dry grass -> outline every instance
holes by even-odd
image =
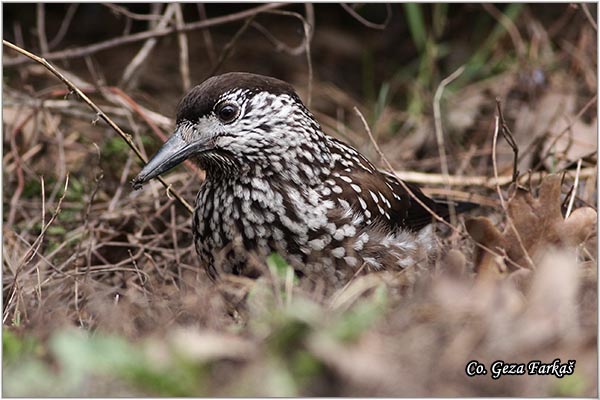
[[[355,34],[332,23],[306,33],[300,20],[295,32],[283,15],[262,14],[227,31],[217,25],[209,31],[188,33],[189,44],[180,36],[162,38],[142,67],[130,63],[138,47],[123,47],[110,53],[122,68],[89,61],[54,62],[129,135],[143,153],[155,150],[174,122],[169,118],[182,90],[172,83],[200,80],[214,68],[189,58],[190,68],[170,66],[173,59],[186,64],[178,46],[190,46],[190,54],[204,54],[207,50],[229,70],[256,68],[264,73],[280,68],[305,99],[311,91],[312,108],[325,130],[352,143],[374,161],[384,165],[353,110],[357,105],[363,112],[375,138],[394,169],[439,174],[447,168],[453,176],[454,185],[430,184],[429,191],[486,203],[472,240],[461,221],[455,231],[440,233],[440,253],[432,269],[363,275],[332,296],[320,287],[307,289],[273,258],[264,267],[271,272],[256,281],[226,276],[218,285],[211,282],[199,265],[192,242],[188,212],[156,182],[134,192],[129,184],[140,164],[122,140],[78,100],[37,63],[5,68],[3,87],[3,394],[9,396],[515,396],[597,396],[597,260],[595,212],[597,205],[596,33],[586,12],[563,5],[565,15],[554,17],[528,5],[514,21],[492,24],[508,27],[510,34],[497,38],[487,54],[484,45],[475,54],[486,54],[485,64],[502,66],[478,76],[468,69],[441,97],[441,119],[435,121],[432,109],[442,71],[424,72],[425,66],[388,71],[383,63],[377,69],[386,72],[388,89],[369,99],[367,87],[375,87],[375,79],[341,87],[341,80],[327,79],[329,66],[351,61],[359,66],[364,46],[374,50],[381,37],[365,26],[364,44]],[[489,367],[497,359],[523,364],[535,359],[550,363],[555,359],[576,361],[575,373],[561,379],[551,376],[466,377],[465,365],[475,359]],[[530,194],[520,198],[509,185],[496,186],[490,178],[512,175],[514,153],[498,132],[496,155],[492,157],[497,97],[501,97],[503,117],[519,148],[518,169]],[[203,176],[200,171],[184,166],[164,179],[191,203]],[[539,188],[549,172],[562,176],[551,196]],[[306,18],[336,15],[331,9],[296,8]],[[303,39],[311,33],[311,89]],[[446,165],[442,169],[435,124],[444,136]],[[535,222],[552,218],[554,230],[535,230]],[[128,64],[135,78],[115,85]],[[406,25],[399,8],[395,10],[390,24]],[[243,25],[264,33],[235,35]],[[412,88],[402,75],[419,76]],[[470,177],[488,177],[489,181],[473,184]],[[266,57],[274,57],[272,68],[260,62]],[[535,171],[529,187],[526,174]],[[468,25],[456,30],[470,34]],[[84,48],[99,41],[89,38]],[[126,94],[114,87],[130,87]]]

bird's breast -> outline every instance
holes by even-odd
[[[263,258],[274,252],[278,252],[296,269],[306,274],[324,277],[330,281],[346,281],[358,270],[365,267],[376,270],[394,266],[404,268],[426,257],[428,244],[408,231],[388,229],[383,223],[367,224],[363,210],[342,199],[333,200],[326,194],[331,191],[327,183],[317,187],[302,187],[273,179],[246,176],[224,181],[207,181],[198,193],[193,225],[197,251],[207,264],[217,264],[218,272],[243,274],[251,254]]]

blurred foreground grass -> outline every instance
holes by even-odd
[[[226,332],[203,330],[194,325],[170,330],[166,335],[154,334],[139,340],[130,340],[121,334],[89,331],[72,327],[53,331],[45,338],[16,333],[14,329],[3,329],[3,396],[14,397],[158,396],[175,397],[192,397],[216,395],[236,395],[295,396],[313,393],[311,387],[326,376],[327,367],[309,348],[308,342],[342,345],[353,343],[382,316],[387,296],[385,285],[379,285],[371,296],[342,312],[332,311],[304,297],[294,297],[283,306],[279,301],[286,293],[274,293],[269,282],[261,282],[254,287],[248,299],[253,314],[245,325],[234,325]],[[229,378],[221,388],[216,385],[224,378],[219,376],[229,367],[236,376]],[[254,379],[257,372],[262,378],[262,384],[257,386]],[[241,363],[248,363],[253,368],[240,368]]]
[[[287,272],[273,260],[274,280],[261,278],[252,286],[237,322],[219,330],[209,329],[197,323],[157,326],[141,337],[132,337],[123,332],[66,328],[43,332],[20,331],[17,327],[3,329],[3,395],[9,397],[94,397],[155,396],[159,397],[244,396],[404,396],[515,395],[590,396],[596,393],[596,341],[594,311],[596,274],[590,266],[576,266],[569,254],[557,253],[542,260],[539,270],[506,280],[475,280],[466,275],[408,276],[404,272],[363,275],[325,304],[313,301],[295,285],[286,285]],[[467,377],[464,372],[465,364],[474,358],[488,366],[497,359],[525,363],[533,359],[551,362],[556,358],[577,361],[574,374],[560,379],[553,376],[505,376],[493,381],[490,376]],[[103,310],[110,315],[118,315],[119,304]],[[405,295],[410,281],[410,295]]]

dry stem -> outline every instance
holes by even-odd
[[[443,93],[444,88],[461,75],[465,68],[464,64],[446,78],[441,81],[435,93],[433,105],[435,126],[435,130],[439,152],[442,174],[445,178],[449,176],[448,165],[446,154],[440,106],[441,97]],[[452,225],[456,225],[456,211],[453,203],[449,203],[450,220]],[[448,183],[446,183],[446,189],[450,189]]]
[[[44,59],[37,56],[5,40],[3,40],[4,45],[28,57],[42,65],[57,77],[71,90],[75,93],[96,112],[97,116],[102,119],[114,130],[118,133],[139,158],[141,160],[145,163],[148,162],[133,142],[131,136],[122,131],[102,110],[83,93],[80,89],[53,66]],[[192,206],[176,192],[172,190],[170,191],[176,199],[191,213],[193,212]],[[166,182],[160,177],[156,177],[166,189],[168,186]]]
[[[283,7],[287,5],[286,3],[269,3],[251,9],[236,13],[210,19],[187,24],[180,29],[173,27],[156,30],[145,31],[134,34],[111,39],[88,46],[84,46],[55,52],[51,52],[45,55],[45,60],[66,59],[83,57],[111,48],[148,39],[154,37],[161,37],[180,32],[184,32],[201,29],[224,24],[234,22],[265,11]],[[21,57],[14,59],[7,59],[6,56],[3,62],[4,67],[17,66],[29,61],[26,57]]]

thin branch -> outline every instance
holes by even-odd
[[[304,40],[298,48],[300,49],[303,48],[307,59],[308,75],[307,100],[306,102],[308,107],[310,107],[312,99],[312,91],[313,71],[311,54],[310,43],[312,39],[313,28],[308,22],[301,14],[295,12],[276,10],[267,12],[271,14],[276,14],[290,16],[294,17],[300,20],[303,26],[304,34]],[[311,14],[309,11],[308,13],[309,17]]]
[[[358,108],[354,106],[354,110],[360,118],[372,144],[377,152],[384,162],[391,173],[394,173],[394,170],[387,158],[383,152],[380,148],[372,134],[367,122],[362,114]],[[400,179],[396,175],[396,177],[401,185],[407,192],[411,198],[432,215],[432,217],[438,221],[447,225],[453,230],[457,230],[457,228],[446,221],[441,217],[414,194],[410,188]]]
[[[124,185],[126,184],[128,176],[131,168],[132,160],[131,156],[129,156],[126,161],[122,171],[121,176],[119,180],[119,184],[107,208],[108,213],[114,211],[122,193]]]
[[[30,120],[34,113],[31,113],[16,127],[12,131],[10,136],[11,150],[14,160],[17,176],[17,186],[10,200],[10,211],[6,223],[9,227],[13,225],[16,217],[16,212],[19,208],[19,200],[24,188],[25,182],[22,165],[22,159],[18,151],[16,143],[16,135],[25,124]]]
[[[362,263],[358,270],[355,272],[351,278],[340,290],[336,291],[329,302],[329,308],[334,309],[339,305],[338,299],[347,291],[351,284],[353,284],[356,280],[356,279],[364,269],[368,263]]]
[[[446,154],[444,137],[441,116],[440,102],[445,87],[461,75],[465,68],[465,66],[463,65],[446,78],[441,81],[435,93],[434,98],[433,106],[435,129],[442,173],[444,177],[449,177],[448,164]],[[454,204],[450,202],[449,206],[450,220],[453,226],[456,222],[456,213]],[[447,183],[445,188],[449,189],[449,185]]]
[[[593,17],[587,6],[587,4],[583,3],[581,5],[582,10],[583,10],[586,17],[592,26],[595,31],[597,31],[598,30],[596,21],[594,21]]]
[[[143,14],[135,13],[130,11],[124,7],[109,3],[101,4],[108,8],[113,12],[124,16],[130,19],[144,21],[157,21],[161,19],[163,15],[151,14]]]
[[[511,217],[505,202],[499,185],[496,185],[496,190],[500,200],[501,206],[504,211],[508,225],[513,232],[517,240],[526,260],[528,263],[531,269],[535,269],[535,265],[529,255],[526,249],[519,233]],[[501,116],[499,111],[495,118],[495,124],[492,149],[492,159],[494,176],[497,182],[498,180],[498,172],[496,154],[498,134],[500,129],[500,120]],[[498,101],[498,110],[500,110],[499,103]]]
[[[48,223],[42,224],[42,228],[40,233],[20,260],[13,277],[13,281],[11,285],[9,299],[15,297],[12,295],[16,292],[18,285],[18,278],[21,271],[33,258],[37,253],[42,243],[47,231],[61,211],[61,206],[67,192],[69,180],[69,176],[67,174],[65,182],[63,193],[59,199],[55,210]],[[10,306],[10,299],[5,306],[4,310],[5,315]],[[42,218],[45,218],[45,207],[43,204],[42,214]]]
[[[548,144],[546,153],[541,157],[537,165],[533,168],[534,170],[539,168],[547,157],[549,157],[551,151],[554,147],[558,140],[566,133],[570,131],[576,121],[597,101],[598,96],[596,93],[582,108],[562,131],[555,136],[554,136],[552,141]]]
[[[498,116],[501,129],[500,130],[504,138],[507,142],[513,151],[514,155],[513,160],[513,181],[516,182],[519,174],[518,168],[519,150],[518,146],[514,138],[512,133],[508,127],[504,119],[501,107],[501,100],[497,97],[496,101]],[[495,153],[492,154],[495,156]]]
[[[383,23],[379,24],[374,23],[367,20],[357,13],[353,8],[348,5],[344,3],[340,3],[341,7],[346,11],[359,22],[365,26],[369,28],[381,30],[385,29],[388,25],[391,20],[392,14],[391,10],[391,6],[389,3],[385,4],[386,8],[386,17]]]
[[[507,212],[506,204],[505,203],[499,184],[498,185],[499,180],[496,155],[497,145],[497,141],[499,129],[499,119],[500,119],[499,115],[495,115],[495,125],[493,137],[492,150],[492,159],[494,178],[496,182],[496,190],[500,200],[501,205],[504,211]]]
[[[577,167],[576,171],[575,180],[572,191],[572,195],[569,202],[567,210],[565,215],[565,219],[566,219],[570,216],[573,206],[577,191],[581,169],[582,159],[580,158],[577,163]]]
[[[215,65],[216,59],[216,54],[212,37],[210,30],[208,29],[201,29],[208,57],[211,67]],[[197,7],[199,15],[201,21],[208,20],[205,6],[203,3],[198,3]]]
[[[191,86],[189,62],[189,49],[187,37],[184,32],[179,32],[177,36],[179,48],[179,63],[180,71],[182,82],[183,90],[187,92]],[[185,25],[181,4],[175,2],[175,23],[177,28],[180,29]]]
[[[486,11],[502,25],[509,34],[517,52],[518,57],[521,61],[526,54],[526,47],[518,29],[511,19],[504,14],[493,5],[490,3],[485,3],[481,5]]]
[[[242,26],[234,35],[224,47],[222,52],[219,54],[219,58],[210,71],[207,75],[206,78],[213,76],[221,67],[224,62],[229,56],[238,40],[241,36],[247,29],[250,25],[254,19],[255,15],[251,15],[245,22]]]
[[[310,28],[310,36],[312,39],[312,36],[314,32],[315,22],[315,18],[314,7],[312,3],[305,3],[305,12],[306,18],[305,16],[306,21]]]
[[[96,44],[63,50],[64,51],[51,52],[45,55],[45,59],[49,61],[57,59],[68,59],[86,56],[115,47],[121,46],[155,37],[161,37],[180,32],[186,32],[229,23],[244,19],[250,16],[270,10],[287,6],[287,3],[269,3],[269,4],[258,6],[251,9],[236,13],[210,19],[187,24],[179,30],[177,27],[170,27],[158,30],[151,30],[107,40]],[[3,62],[3,66],[7,67],[16,66],[29,62],[28,57],[20,57],[13,59],[4,58]]]
[[[146,163],[148,162],[133,142],[131,135],[125,133],[93,102],[76,86],[60,72],[43,58],[37,56],[5,40],[3,40],[4,45],[24,55],[41,64],[63,82],[71,91],[75,93],[87,104],[93,109],[96,114],[97,118],[104,120],[109,126],[119,134],[142,162]],[[193,212],[193,207],[175,191],[171,190],[171,192],[176,199],[191,213]],[[160,176],[157,178],[166,189],[169,186]]]
[[[41,187],[42,207],[42,216],[41,221],[43,227],[45,224],[46,209],[45,188],[45,182],[43,176],[40,176]],[[38,263],[36,263],[34,267],[36,271],[37,281],[36,290],[38,297],[39,305],[41,305],[42,298],[41,291],[41,279],[39,271]]]
[[[48,43],[46,34],[45,17],[45,3],[38,3],[36,8],[37,30],[41,53],[44,54],[48,53]]]
[[[158,42],[158,38],[149,38],[144,44],[126,67],[121,79],[120,86],[130,87],[135,85],[134,84],[136,74],[144,64],[144,62],[148,57]],[[178,5],[177,3],[171,3],[166,9],[162,17],[154,30],[157,31],[166,28],[170,20],[173,16]]]
[[[65,16],[62,21],[58,31],[54,38],[50,42],[48,46],[50,50],[51,49],[55,48],[62,40],[65,36],[76,12],[78,8],[79,4],[77,3],[72,3],[67,10]]]
[[[296,12],[284,11],[272,11],[267,13],[295,17],[303,24],[304,32],[303,41],[298,45],[294,47],[289,46],[269,32],[265,27],[256,22],[252,25],[260,32],[276,47],[276,51],[283,51],[291,55],[296,56],[301,54],[307,51],[307,44],[312,40],[312,36],[314,23],[314,13],[307,8],[307,18]],[[310,23],[308,19],[309,15],[313,19]]]
[[[21,24],[17,21],[13,22],[13,29],[14,33],[15,41],[18,45],[24,45],[24,41],[23,37],[22,28]]]
[[[504,186],[512,183],[512,175],[501,175],[496,178],[485,176],[457,176],[453,175],[445,176],[441,174],[427,173],[412,171],[400,171],[396,170],[395,173],[399,178],[405,181],[417,183],[425,185],[443,185],[448,184],[451,186],[460,187],[477,186],[489,188],[493,188],[497,185]],[[549,174],[540,170],[529,175],[524,175],[518,178],[519,184],[524,184],[529,178],[532,183],[540,182]],[[594,166],[580,170],[580,178],[589,178],[595,176],[597,170]]]
[[[56,137],[56,145],[58,153],[58,160],[54,163],[56,174],[60,181],[65,179],[67,172],[64,144],[64,136],[62,131],[59,127],[60,123],[60,118],[53,118],[50,112],[44,107],[42,113],[47,127],[46,130]],[[54,186],[54,187],[49,197],[48,202],[53,203],[60,190],[60,185],[58,181]]]

